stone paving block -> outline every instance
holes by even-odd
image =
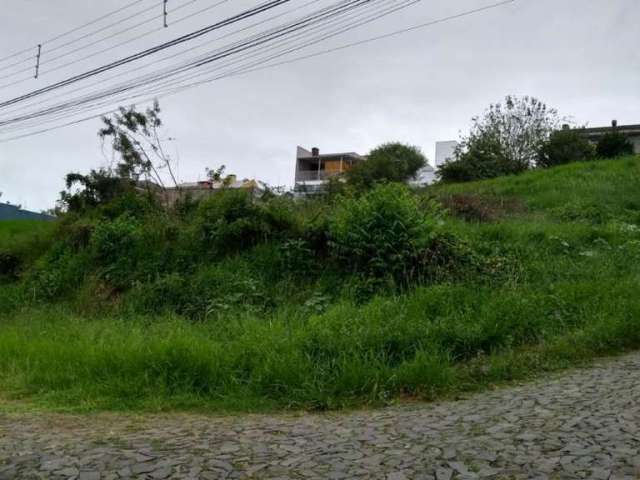
[[[225,418],[185,414],[129,417],[125,415],[102,414],[89,417],[48,414],[0,414],[0,479],[120,480],[124,479],[167,480],[275,479],[318,480],[399,480],[550,479],[639,480],[640,470],[640,354],[636,353],[530,384],[477,394],[461,400],[419,405],[396,406],[376,411],[361,411],[323,415],[256,415]]]

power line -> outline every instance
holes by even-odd
[[[289,35],[275,45],[271,44],[266,45],[256,53],[237,59],[233,59],[221,66],[216,65],[214,71],[236,63],[241,62],[261,54],[263,50],[267,51],[296,42],[298,37],[311,34],[315,30],[320,30],[322,35],[318,40],[314,39],[313,43],[344,32],[349,28],[357,27],[415,3],[422,0],[383,0],[378,3],[366,3],[354,6],[359,7],[363,6],[379,9],[366,17],[359,18],[360,13],[350,16],[338,11],[333,14],[334,18],[327,16],[321,19],[324,23],[308,22],[311,27]],[[190,73],[177,78],[171,78],[183,71],[192,69],[197,58],[181,67],[177,67],[163,71],[159,71],[140,77],[137,84],[130,85],[130,81],[108,90],[74,100],[69,102],[48,107],[40,111],[11,119],[0,120],[0,126],[18,121],[22,121],[56,112],[69,107],[73,107],[116,94],[140,87],[144,87],[148,83],[157,83],[162,80],[168,80],[168,86],[185,80],[189,80],[207,73],[207,71],[194,75]],[[337,23],[340,28],[327,34],[321,31]],[[352,21],[353,16],[357,20],[346,27],[339,26],[339,24]],[[219,60],[218,58],[210,59],[205,55],[198,58],[202,61]],[[213,52],[227,52],[232,47],[228,46],[223,49],[219,49]],[[342,14],[345,18],[339,17],[335,19],[335,14]],[[307,41],[302,47],[307,46],[311,43]],[[259,37],[253,36],[252,41]],[[243,44],[236,42],[235,46]],[[249,48],[256,46],[249,44]],[[273,37],[266,39],[272,41]],[[391,4],[388,8],[385,4]],[[267,43],[263,41],[258,44]]]
[[[149,0],[134,0],[128,4],[77,27],[71,29],[41,42],[42,45],[52,43],[71,34],[81,30],[89,26],[96,24],[105,19],[122,12],[136,5]],[[1,58],[0,59],[0,63],[8,59],[13,58],[22,54],[32,51],[34,47],[30,47]]]
[[[251,17],[274,8],[292,0],[270,0],[265,3],[224,20],[164,43],[102,66],[55,83],[48,86],[0,103],[0,108],[6,107],[60,88],[118,67],[135,61],[171,47],[197,38],[224,27]]]
[[[77,101],[50,107],[39,112],[0,122],[0,126],[17,121],[21,121],[40,116],[62,109],[131,90],[141,86],[169,78],[174,75],[230,56],[277,39],[312,25],[318,21],[325,21],[337,15],[343,14],[351,9],[373,4],[366,0],[352,0],[339,2],[331,7],[322,9],[311,16],[305,17],[282,27],[277,27],[271,30],[254,36],[208,54],[201,56],[182,66],[159,72],[154,72],[138,79],[136,83],[127,82],[111,89],[101,92],[96,95],[82,98]],[[396,2],[399,0],[390,0]]]
[[[515,0],[509,0],[478,9],[468,11],[434,21],[421,24],[374,37],[358,42],[354,42],[338,47],[284,61],[256,68],[245,68],[235,72],[226,73],[210,79],[179,87],[170,92],[161,94],[163,96],[168,96],[199,85],[224,78],[241,75],[289,63],[295,62],[347,48],[385,38],[414,30],[419,28],[423,28],[448,21],[458,18],[501,6],[506,4],[515,2]]]
[[[74,54],[92,47],[121,35],[129,33],[133,30],[162,18],[162,14],[155,15],[140,22],[73,49],[60,54],[41,62],[41,66],[50,64]],[[133,42],[152,34],[164,30],[164,26],[160,26],[135,37],[98,51],[50,69],[45,69],[41,74],[47,74],[59,70]],[[47,55],[104,31],[128,21],[148,11],[157,9],[156,5],[134,14],[126,19],[106,26],[52,49],[46,51]],[[212,5],[173,21],[172,24],[176,24],[212,9],[231,0],[223,0]],[[26,67],[19,70],[0,76],[0,80],[10,78],[31,70],[32,67]],[[31,76],[22,78],[0,86],[0,89],[19,84],[31,80]],[[169,13],[174,13],[185,8],[199,0],[190,0],[185,3],[169,11]],[[33,60],[31,58],[24,61],[4,67],[0,68],[0,72],[7,70],[12,66],[15,66]]]
[[[132,71],[124,71],[100,80],[74,89],[70,91],[58,94],[49,99],[37,100],[26,105],[19,105],[6,111],[6,113],[12,113],[26,109],[49,102],[58,98],[62,98],[74,93],[96,86],[102,85],[106,82],[155,66],[159,63],[178,57],[184,54],[202,47],[246,31],[305,8],[309,6],[325,0],[308,0],[310,1],[281,13],[276,14],[264,19],[241,28],[206,41],[188,48],[137,67]]]
[[[145,102],[155,98],[161,98],[173,95],[192,88],[225,78],[231,78],[237,76],[244,75],[264,70],[313,58],[349,48],[351,48],[384,39],[389,38],[433,26],[504,6],[508,4],[514,3],[518,0],[506,0],[483,7],[462,12],[458,14],[448,16],[435,20],[396,30],[385,34],[379,35],[355,42],[352,42],[336,47],[278,62],[258,67],[241,70],[224,75],[211,78],[191,84],[182,86],[159,96],[155,95],[144,100]],[[44,133],[69,126],[72,126],[116,112],[119,109],[112,109],[96,114],[87,116],[58,125],[37,130],[7,138],[0,141],[2,143]]]
[[[46,71],[43,73],[50,73],[65,68],[101,54],[111,51],[124,45],[129,44],[154,33],[164,30],[164,27],[159,27],[143,33],[135,37],[83,57]],[[172,21],[172,26],[218,7],[223,4],[227,3],[232,0],[220,0],[214,4]],[[189,2],[178,7],[169,12],[172,13],[182,9],[192,4],[198,0],[190,0]],[[82,48],[84,49],[106,40],[102,39]],[[131,28],[120,31],[113,36],[129,32]],[[63,56],[60,56],[49,60],[48,63],[58,59],[63,58]],[[77,49],[68,54],[74,53],[82,49]],[[132,27],[135,28],[142,25],[142,23]],[[114,38],[112,36],[106,39]],[[64,56],[69,56],[66,53]]]

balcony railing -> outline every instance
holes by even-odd
[[[339,172],[328,172],[324,170],[313,170],[309,171],[296,171],[295,182],[318,181],[323,181],[335,175],[339,174]]]

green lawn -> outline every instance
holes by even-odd
[[[461,194],[479,196],[496,210],[497,220],[479,222],[448,218],[447,226],[492,260],[489,277],[477,278],[471,273],[454,280],[422,285],[400,294],[379,295],[362,304],[349,297],[336,298],[319,314],[286,302],[268,313],[230,312],[214,320],[198,322],[175,315],[101,314],[80,314],[67,304],[26,306],[0,317],[0,390],[3,398],[46,408],[79,410],[113,409],[239,411],[266,409],[321,409],[383,404],[403,398],[430,399],[530,377],[588,361],[596,356],[614,354],[640,346],[640,158],[577,164],[489,181],[431,188],[425,195],[445,198]],[[7,238],[20,238],[3,233],[0,224],[0,247]]]

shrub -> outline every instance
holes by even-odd
[[[549,139],[542,147],[538,155],[537,165],[545,168],[572,162],[593,160],[595,157],[595,149],[593,145],[580,134],[578,130],[564,129],[553,132]]]
[[[90,241],[90,248],[91,254],[99,269],[99,275],[113,286],[119,289],[127,288],[135,276],[138,259],[138,253],[140,233],[140,224],[127,215],[123,215],[112,221],[104,221],[97,224]]]
[[[59,300],[74,291],[78,285],[83,283],[87,274],[90,270],[91,260],[87,252],[76,253],[60,245],[56,245],[36,266],[29,274],[26,280],[26,289],[35,300]]]
[[[201,202],[198,209],[196,223],[199,234],[206,247],[210,248],[214,255],[222,255],[251,246],[268,236],[268,226],[260,209],[255,203],[249,192],[238,190],[224,190]]]
[[[627,137],[623,134],[615,130],[605,134],[599,141],[597,145],[597,155],[603,158],[614,158],[626,155],[630,155],[634,153],[634,147]]]
[[[431,202],[426,210],[421,208],[417,198],[404,186],[397,184],[380,185],[358,198],[345,199],[338,205],[330,223],[329,230],[334,254],[340,263],[354,272],[373,278],[381,278],[390,277],[399,282],[412,278],[415,274],[416,262],[421,252],[429,246],[435,236],[437,224],[437,207]]]
[[[365,189],[373,187],[376,183],[397,182],[403,182],[415,177],[418,171],[427,164],[426,158],[418,147],[397,143],[386,143],[372,150],[365,161],[358,163],[346,173],[346,177],[349,184],[359,189]]]
[[[243,259],[235,257],[219,263],[204,266],[191,274],[172,273],[158,276],[154,281],[137,282],[127,296],[129,304],[135,311],[143,313],[152,313],[175,312],[197,320],[220,318],[224,316],[232,316],[248,311],[256,313],[269,307],[270,301],[262,283],[252,275]]]
[[[444,183],[473,181],[492,178],[505,175],[520,173],[527,169],[526,165],[512,161],[508,157],[504,148],[497,137],[487,133],[470,142],[459,146],[455,154],[456,158],[439,166],[436,173],[439,179]]]

